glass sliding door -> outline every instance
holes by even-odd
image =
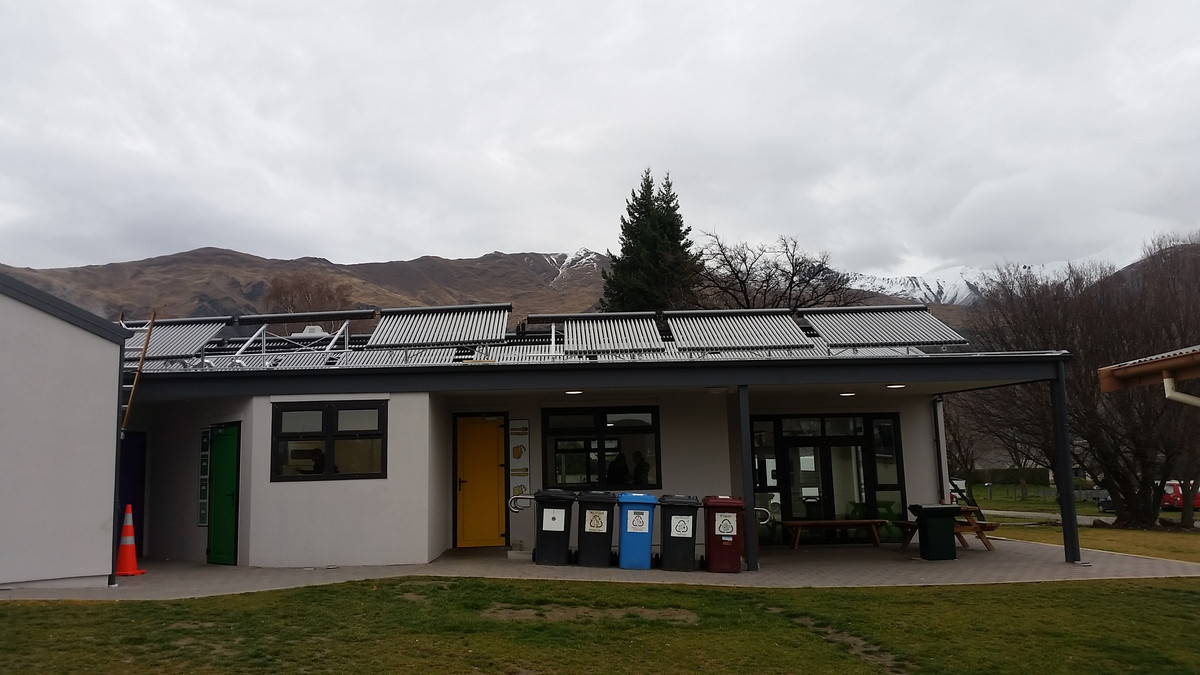
[[[761,543],[783,543],[783,534],[781,522],[784,518],[782,498],[780,487],[781,476],[779,467],[780,463],[776,456],[776,436],[774,426],[770,421],[758,421],[753,423],[753,451],[754,455],[755,507],[767,510],[770,516],[767,522],[758,524],[758,530]]]
[[[823,479],[821,452],[817,446],[805,445],[788,447],[790,515],[789,519],[797,520],[810,519],[824,519],[827,505],[825,498],[826,491]]]
[[[765,543],[782,542],[777,522],[790,520],[881,519],[904,519],[904,500],[897,414],[857,414],[813,416],[792,415],[758,416],[752,417],[754,450],[756,506],[770,510],[771,521],[760,529],[760,538]],[[857,541],[866,539],[866,530],[820,530],[805,532],[805,541]],[[895,529],[885,528],[884,535]]]

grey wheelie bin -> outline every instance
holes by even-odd
[[[613,511],[617,498],[610,492],[586,491],[578,493],[577,498],[579,513],[577,531],[578,544],[576,563],[581,566],[596,567],[607,567],[611,565],[613,536]]]
[[[570,561],[570,533],[571,509],[576,497],[574,492],[556,489],[548,489],[535,492],[534,497],[537,507],[537,528],[534,560],[536,564],[551,565],[567,565]]]
[[[696,515],[702,503],[697,497],[681,495],[664,495],[659,498],[661,530],[661,568],[665,570],[682,571],[695,571]]]
[[[924,560],[956,560],[955,534],[956,518],[960,512],[958,505],[933,504],[929,505],[913,504],[908,508],[917,519],[920,555]]]

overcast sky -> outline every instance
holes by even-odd
[[[0,263],[54,267],[127,261],[214,245],[270,258],[317,256],[343,263],[522,252],[618,251],[619,217],[644,168],[671,176],[692,232],[760,243],[793,234],[812,252],[826,251],[841,270],[881,274],[923,274],[959,265],[987,268],[1003,260],[1033,264],[1097,257],[1124,265],[1156,234],[1200,230],[1200,2],[955,2],[709,2],[496,2],[104,0],[0,0]]]

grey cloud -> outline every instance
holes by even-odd
[[[374,2],[138,3],[118,1],[103,4],[19,3],[0,10],[0,67],[7,95],[0,98],[0,262],[35,266],[97,263],[214,245],[272,257],[315,255],[346,262],[437,255],[462,258],[497,250],[616,249],[618,219],[643,167],[672,174],[689,225],[733,238],[764,242],[788,233],[854,271],[913,274],[948,265],[988,266],[1006,257],[1035,263],[1096,255],[1129,256],[1153,233],[1198,228],[1200,149],[1194,123],[1200,112],[1200,6],[1185,2],[1096,2],[1083,13],[1074,5],[886,3],[562,3]]]

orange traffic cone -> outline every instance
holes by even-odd
[[[116,576],[134,576],[144,574],[145,570],[137,569],[135,537],[133,523],[131,505],[127,504],[126,507],[118,552],[116,568]]]

